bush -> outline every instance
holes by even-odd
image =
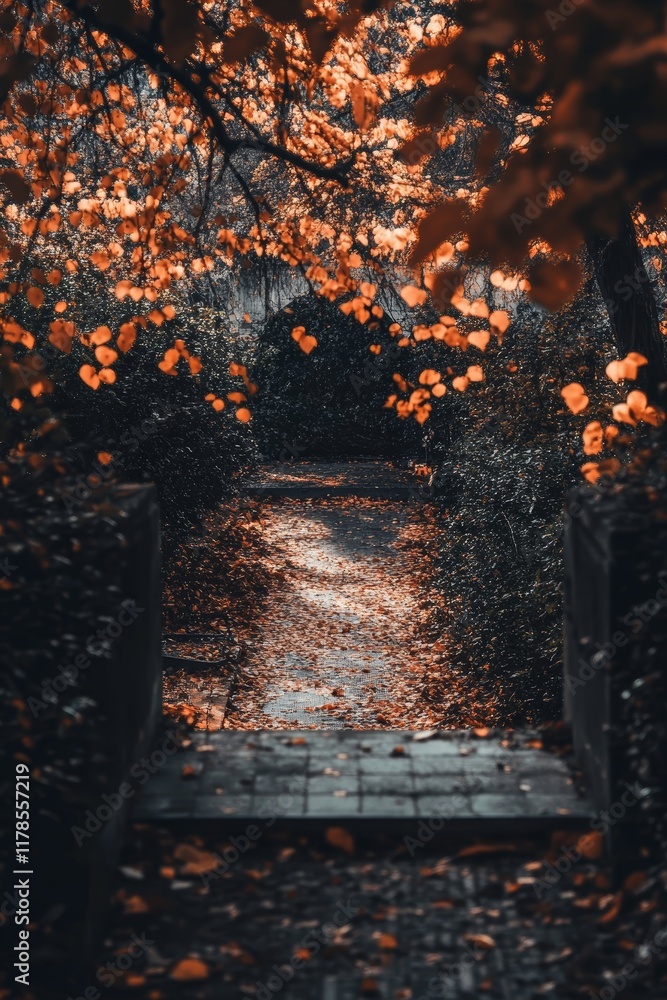
[[[224,400],[228,391],[239,390],[239,378],[229,375],[229,363],[234,359],[228,339],[214,333],[220,326],[220,316],[209,309],[189,310],[188,319],[138,342],[117,365],[119,375],[115,383],[93,391],[78,377],[78,366],[88,360],[83,348],[75,346],[66,365],[61,366],[54,404],[62,409],[70,436],[70,456],[77,461],[84,482],[91,473],[135,482],[151,481],[157,484],[163,521],[169,535],[180,535],[201,521],[202,514],[218,501],[233,494],[236,475],[253,461],[255,451],[251,428],[235,419],[233,405],[218,413],[204,397],[209,389]],[[192,354],[202,355],[202,374],[193,378],[185,361],[178,362],[178,377],[167,375],[157,365],[176,337],[182,337]],[[113,458],[107,471],[98,466],[96,452],[106,452]]]
[[[496,708],[488,723],[511,726],[561,717],[562,657],[562,547],[564,498],[568,490],[581,480],[581,429],[591,418],[587,413],[576,419],[566,410],[559,389],[570,381],[582,381],[599,396],[614,389],[603,377],[607,346],[602,314],[596,331],[590,329],[590,317],[597,314],[588,292],[557,317],[546,319],[524,303],[505,341],[485,364],[486,382],[445,400],[446,406],[436,407],[428,424],[435,471],[435,491],[447,515],[438,560],[438,587],[444,598],[444,626],[452,665],[485,686]],[[585,338],[580,334],[582,309],[590,316]],[[434,686],[430,697],[439,699],[443,694]]]
[[[329,457],[370,455],[396,457],[412,454],[418,446],[420,434],[416,426],[397,421],[394,413],[383,408],[392,373],[369,351],[371,345],[388,341],[387,329],[391,321],[384,316],[380,324],[362,324],[342,313],[339,306],[321,297],[306,296],[296,300],[268,321],[260,335],[253,377],[258,386],[256,432],[260,450],[272,458],[288,455]],[[318,343],[311,353],[306,354],[291,335],[296,327],[304,327],[306,335],[314,336]]]

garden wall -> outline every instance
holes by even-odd
[[[575,751],[599,810],[611,812],[611,819],[628,829],[651,850],[661,850],[665,840],[665,812],[667,776],[667,513],[661,497],[649,484],[629,483],[612,489],[579,489],[568,497],[565,545],[565,653],[564,670],[565,716],[572,726]]]

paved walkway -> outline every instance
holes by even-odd
[[[128,838],[101,965],[119,970],[108,994],[148,1000],[276,1000],[474,1000],[568,1000],[601,989],[603,970],[620,970],[627,959],[609,933],[590,963],[592,941],[600,936],[600,912],[615,905],[607,881],[586,860],[598,855],[582,848],[572,862],[562,846],[589,832],[594,806],[576,791],[564,760],[545,750],[536,735],[431,728],[418,700],[419,680],[446,651],[424,632],[422,591],[424,546],[430,544],[428,505],[341,492],[325,498],[318,490],[347,488],[333,469],[328,485],[300,471],[299,501],[267,493],[263,526],[275,563],[276,587],[262,611],[227,724],[238,729],[199,731],[147,781],[134,803],[135,826]],[[547,834],[554,834],[549,863],[568,858],[563,874],[541,861]],[[139,939],[148,942],[127,968],[128,947]]]
[[[432,719],[420,699],[423,677],[435,653],[424,634],[424,568],[419,544],[430,544],[433,529],[428,508],[412,502],[339,497],[327,499],[275,500],[262,505],[262,534],[272,559],[275,583],[258,616],[255,630],[246,646],[246,655],[228,724],[234,728],[397,728],[432,724]]]

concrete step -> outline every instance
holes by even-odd
[[[590,798],[578,793],[566,762],[538,745],[535,735],[497,732],[481,738],[469,732],[440,731],[426,738],[414,731],[280,731],[254,732],[227,731],[194,734],[190,747],[168,759],[144,787],[135,803],[133,818],[142,822],[195,825],[215,824],[235,832],[252,826],[274,833],[283,829],[314,834],[334,825],[359,835],[405,837],[427,829],[444,836],[526,836],[559,828],[587,829],[596,811]]]
[[[321,461],[304,460],[263,465],[245,485],[246,492],[251,495],[272,498],[310,499],[332,497],[356,497],[370,499],[407,499],[423,497],[428,489],[426,481],[409,470],[381,460]]]

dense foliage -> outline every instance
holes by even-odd
[[[452,663],[493,694],[498,711],[495,723],[513,725],[561,716],[562,639],[562,563],[563,497],[579,480],[580,453],[577,431],[568,417],[558,385],[583,376],[604,395],[604,360],[611,352],[599,297],[589,291],[555,318],[524,305],[517,316],[512,335],[496,351],[488,368],[484,395],[466,395],[455,401],[454,422],[444,408],[431,422],[433,460],[436,465],[436,492],[447,512],[440,549],[439,585],[446,594],[444,625],[452,644]],[[581,333],[582,317],[597,315],[597,326]],[[559,329],[558,347],[554,348],[554,325]],[[445,697],[447,692],[432,690],[432,697]]]
[[[157,330],[123,359],[123,376],[103,393],[91,393],[71,366],[62,366],[53,403],[61,408],[69,435],[66,453],[79,470],[80,486],[72,501],[85,497],[91,476],[104,483],[115,479],[138,482],[152,481],[157,485],[164,526],[170,538],[191,528],[213,504],[234,492],[236,476],[252,462],[255,448],[249,426],[234,418],[234,408],[226,396],[245,388],[239,375],[231,375],[232,346],[223,335],[225,317],[214,309],[189,306],[179,323],[168,333]],[[157,366],[166,351],[171,349],[175,339],[192,344],[207,367],[207,386],[218,401],[216,410],[202,398],[199,380],[190,373],[186,356],[177,359],[173,372],[166,373]],[[74,356],[84,349],[73,347]]]
[[[384,407],[387,380],[391,374],[370,349],[379,350],[380,343],[387,338],[390,321],[385,317],[373,327],[361,324],[353,317],[345,316],[335,304],[314,296],[297,299],[266,323],[260,333],[252,371],[259,390],[256,408],[256,431],[259,448],[267,457],[284,460],[306,456],[379,455],[398,457],[415,453],[419,439],[418,428],[412,423],[406,426]],[[304,337],[313,337],[316,341],[307,354],[301,346]],[[291,334],[297,329],[298,342]]]
[[[68,958],[81,948],[81,917],[87,881],[80,873],[85,870],[86,856],[76,848],[70,827],[81,818],[92,798],[105,790],[114,767],[105,736],[105,708],[95,696],[96,684],[113,659],[111,642],[91,639],[116,615],[123,597],[120,576],[124,537],[119,510],[106,494],[80,503],[70,510],[63,499],[76,488],[76,476],[61,467],[36,470],[29,461],[1,465],[5,486],[0,504],[3,531],[0,537],[0,660],[2,750],[16,763],[30,764],[31,857],[37,862],[52,858],[54,863],[44,864],[33,896],[34,962],[46,972],[57,959]],[[0,865],[6,873],[15,866],[14,844],[4,838]],[[2,924],[13,919],[14,908],[3,909]],[[5,929],[2,940],[8,945],[10,940]],[[8,770],[2,780],[10,782]]]

